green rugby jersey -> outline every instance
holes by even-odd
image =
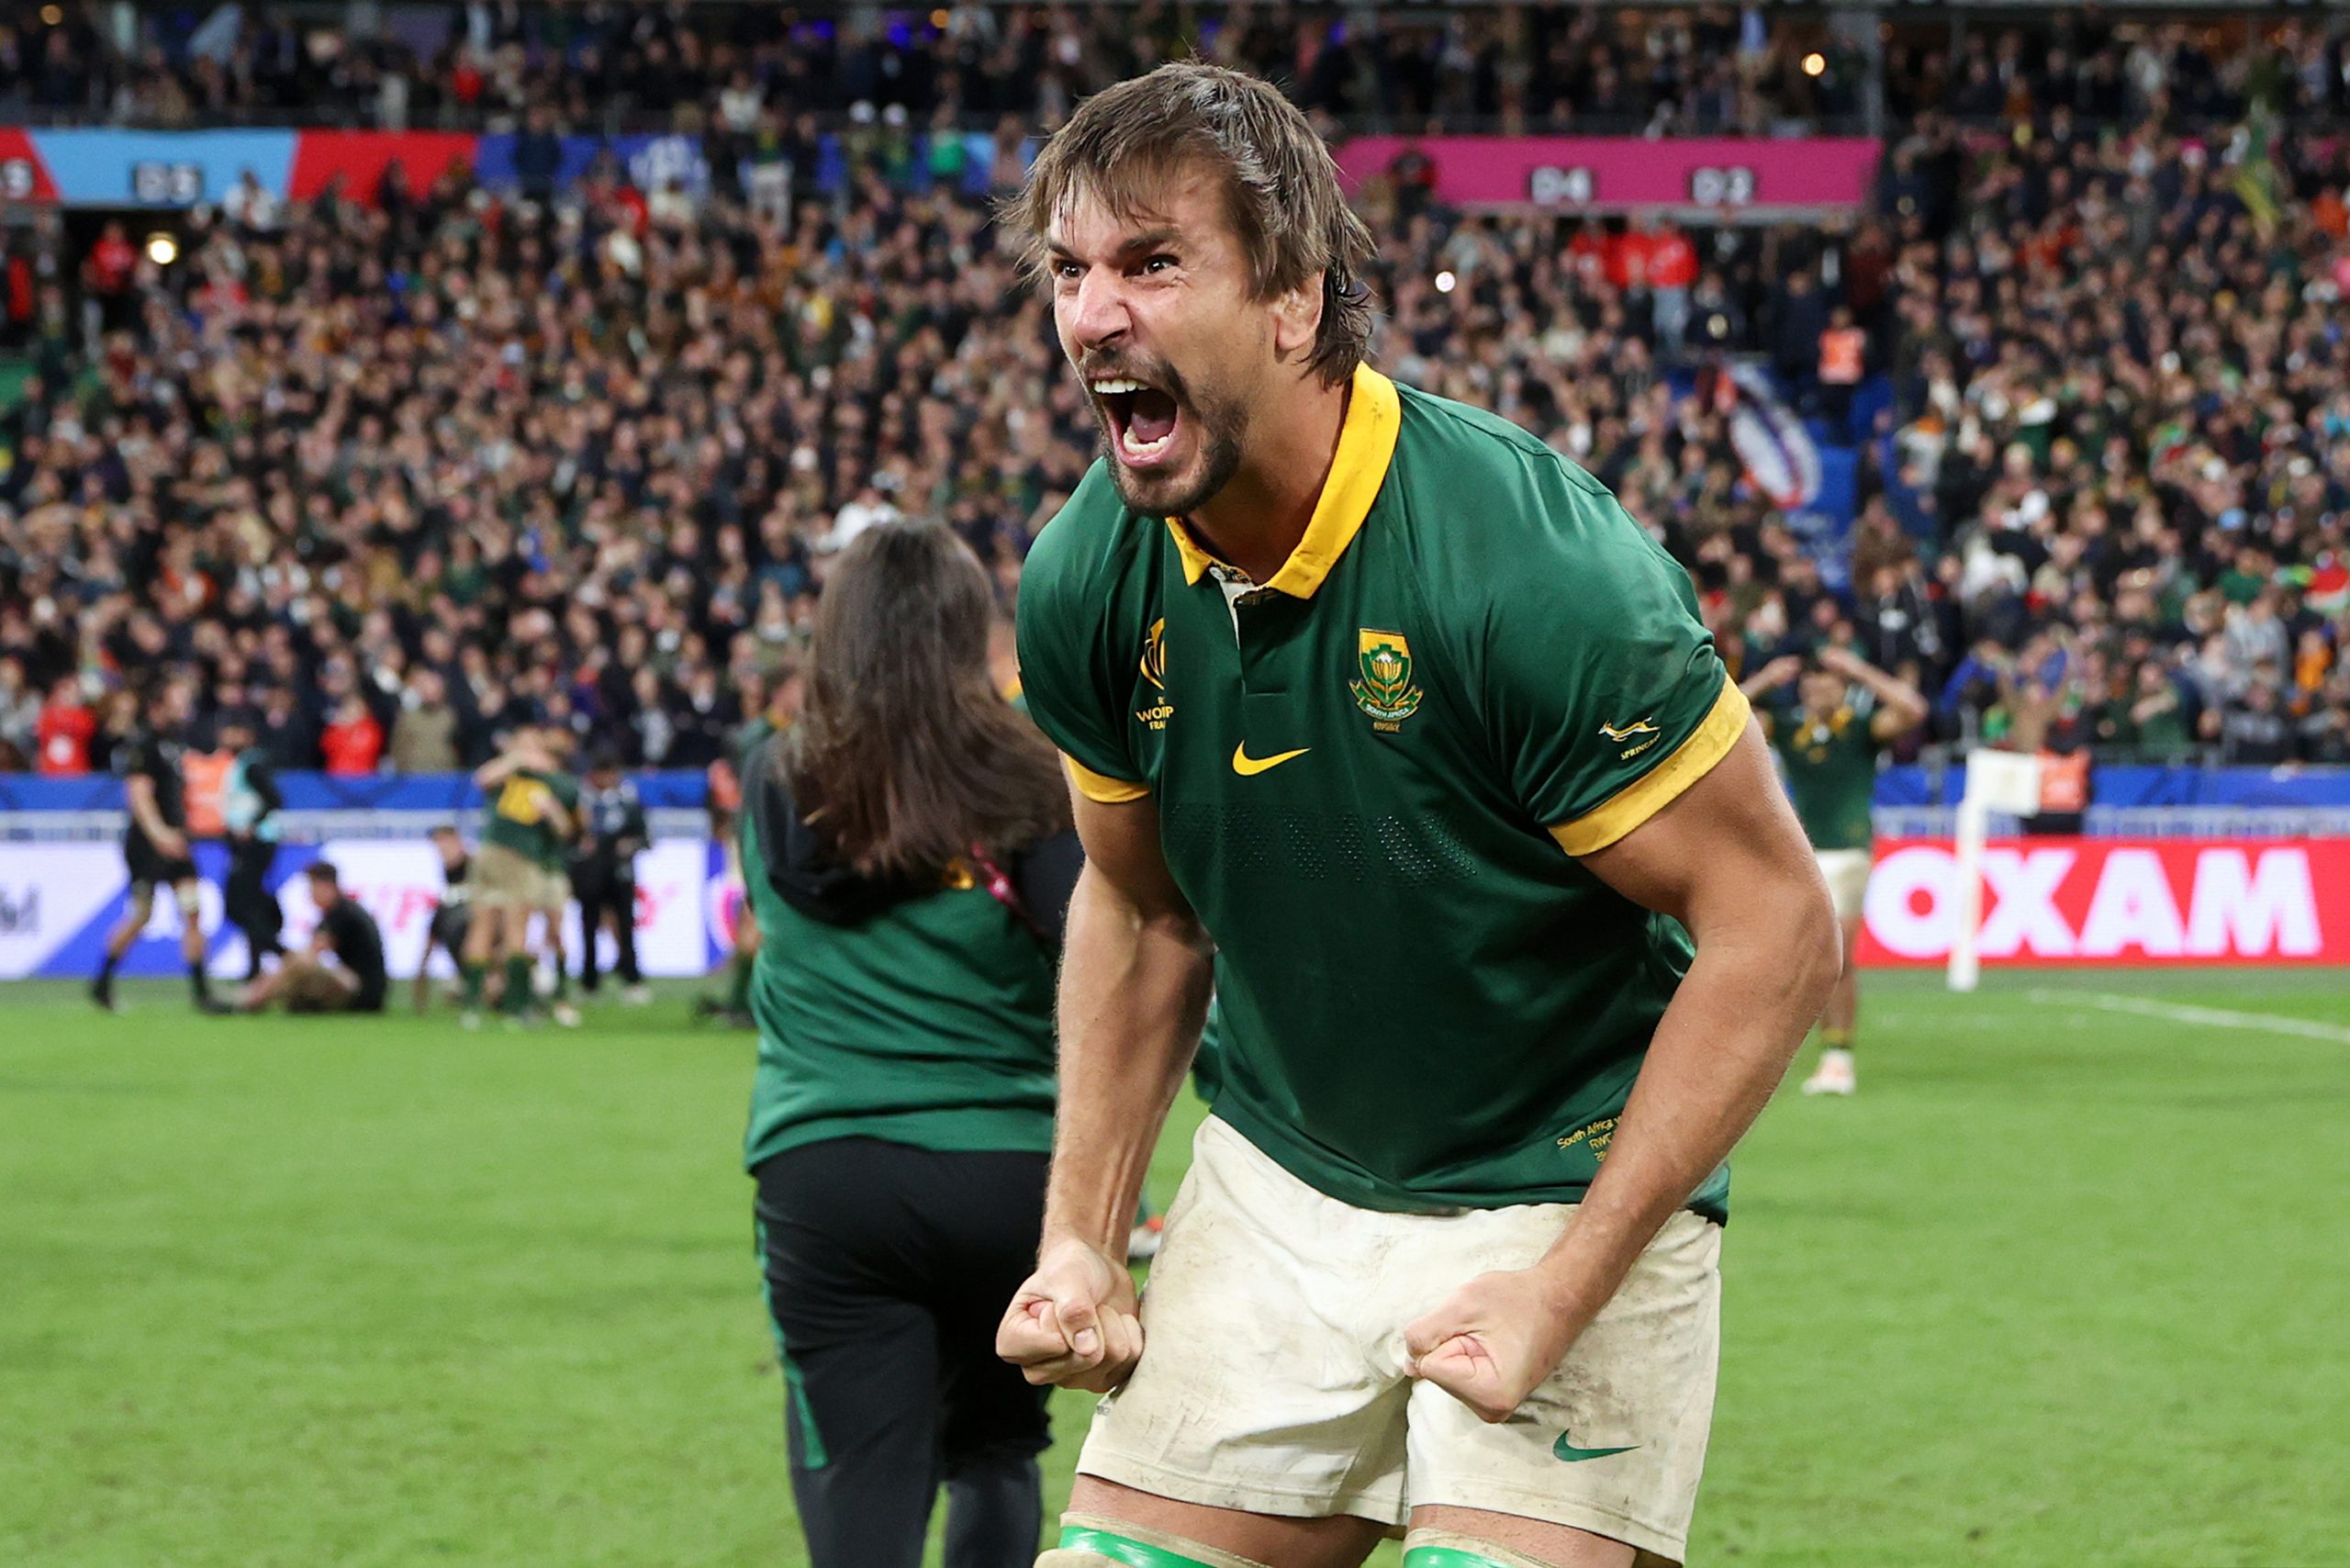
[[[562,868],[564,840],[549,819],[546,805],[551,798],[569,812],[576,811],[578,799],[578,781],[568,774],[523,767],[509,775],[498,790],[485,820],[481,841],[508,848],[547,868]]]
[[[749,995],[760,1041],[744,1153],[746,1170],[784,1150],[834,1138],[865,1137],[935,1150],[1050,1152],[1054,1114],[1053,956],[966,867],[952,868],[935,891],[905,899],[850,924],[802,913],[781,895],[770,872],[783,835],[762,808],[767,770],[778,766],[770,749],[746,762],[740,834],[746,896],[762,936]]]
[[[1577,862],[1645,822],[1727,754],[1749,714],[1699,619],[1686,576],[1592,478],[1517,428],[1474,409],[1404,389],[1366,368],[1358,372],[1330,476],[1301,544],[1261,588],[1204,554],[1180,523],[1127,511],[1100,463],[1037,540],[1023,575],[1018,642],[1030,712],[1068,756],[1078,787],[1100,801],[1155,796],[1170,872],[1216,942],[1217,1114],[1303,1181],[1359,1207],[1415,1212],[1577,1199],[1595,1174],[1652,1034],[1694,953],[1685,931],[1614,892]],[[1692,1205],[1719,1216],[1728,1177],[1718,1170]]]
[[[1789,794],[1808,840],[1818,850],[1868,849],[1873,842],[1872,809],[1878,748],[1868,716],[1843,706],[1824,722],[1798,717],[1780,722],[1774,743],[1785,766]]]

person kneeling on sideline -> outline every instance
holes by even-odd
[[[241,1011],[259,1012],[278,1002],[290,1013],[343,1012],[381,1013],[386,1007],[387,981],[382,936],[375,919],[342,891],[335,866],[319,860],[305,868],[311,897],[318,913],[318,924],[308,945],[248,988],[240,1002]]]

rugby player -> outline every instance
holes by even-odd
[[[550,761],[550,770],[543,776],[565,810],[555,834],[543,836],[538,856],[534,909],[539,917],[539,955],[548,962],[551,984],[549,1015],[561,1026],[577,1028],[583,1018],[569,998],[570,975],[564,946],[565,917],[574,897],[565,850],[586,828],[581,810],[581,780],[570,768],[577,746],[576,737],[561,724],[546,723],[538,727],[534,738],[539,753]]]
[[[1804,1093],[1850,1095],[1856,1090],[1858,977],[1852,959],[1863,918],[1873,853],[1873,800],[1880,751],[1924,723],[1930,709],[1922,693],[1843,648],[1829,644],[1808,664],[1791,655],[1774,660],[1742,686],[1751,700],[1796,680],[1800,708],[1793,718],[1771,725],[1792,800],[1829,888],[1840,927],[1844,966],[1818,1025],[1823,1047],[1816,1070],[1802,1084]]]
[[[196,1008],[209,1014],[232,1011],[211,993],[206,965],[207,946],[200,923],[200,883],[188,840],[185,790],[181,764],[191,708],[187,688],[178,680],[162,680],[138,700],[136,722],[115,748],[114,769],[124,778],[128,816],[123,845],[129,888],[124,915],[108,935],[100,969],[92,981],[91,997],[101,1010],[118,1011],[113,981],[119,963],[151,920],[157,887],[170,887],[179,913],[182,952]]]
[[[1747,708],[1698,620],[1688,578],[1586,474],[1503,419],[1398,386],[1366,365],[1371,241],[1304,116],[1262,81],[1187,62],[1092,97],[1044,148],[1006,218],[1046,282],[1058,331],[1099,423],[1105,454],[1038,540],[1023,576],[1018,652],[1031,712],[1067,756],[1087,862],[1071,910],[1059,999],[1061,1104],[1038,1266],[1005,1312],[997,1346],[1035,1381],[1103,1390],[1051,1568],[1352,1568],[1383,1535],[1404,1530],[1409,1568],[1584,1568],[1682,1557],[1713,1406],[1726,1156],[1780,1080],[1837,973],[1836,930],[1826,890]],[[1123,1253],[1146,1166],[1200,1031],[1213,983],[1222,1047],[1211,1107],[1143,1306]]]
[[[455,825],[445,824],[432,828],[430,837],[441,857],[444,888],[428,925],[425,946],[413,978],[412,1005],[419,1014],[427,1010],[431,988],[430,969],[434,948],[446,952],[453,962],[462,962],[471,919],[470,889],[471,857]]]
[[[239,1003],[242,1012],[260,1013],[275,1002],[291,1013],[344,1012],[380,1014],[385,1009],[389,988],[382,934],[375,919],[341,888],[337,868],[324,860],[312,862],[304,871],[319,921],[310,941],[301,952],[288,955],[276,969],[251,982]]]

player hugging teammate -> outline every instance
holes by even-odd
[[[578,781],[562,767],[570,737],[556,730],[524,729],[505,753],[476,772],[475,782],[487,800],[480,846],[473,858],[471,915],[464,948],[464,1027],[478,1027],[487,974],[493,964],[504,965],[501,1009],[512,1026],[537,1019],[532,980],[535,957],[542,951],[554,954],[556,980],[556,1021],[576,1025],[578,1017],[565,1000],[560,943],[562,914],[570,899],[563,847],[576,834]],[[532,946],[532,915],[541,915],[539,949]]]

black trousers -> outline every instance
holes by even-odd
[[[946,1568],[1032,1568],[1044,1516],[1037,1457],[1049,1444],[1046,1390],[1034,1387],[993,1352],[996,1325],[1035,1262],[1047,1163],[1044,1154],[932,1151],[866,1138],[840,1138],[779,1153],[756,1168],[756,1214],[768,1304],[782,1354],[790,1477],[812,1568],[919,1568],[930,1514],[942,1482],[946,1490]]]
[[[252,972],[258,973],[262,956],[284,951],[280,938],[284,921],[282,906],[266,887],[266,879],[278,848],[274,842],[255,838],[241,839],[229,839],[229,867],[223,889],[225,918],[246,936]]]
[[[592,862],[576,864],[571,874],[575,895],[579,902],[582,934],[581,981],[585,991],[597,991],[601,980],[597,933],[608,912],[612,914],[617,946],[617,973],[624,985],[641,984],[642,977],[635,944],[634,926],[635,883],[632,876]]]

